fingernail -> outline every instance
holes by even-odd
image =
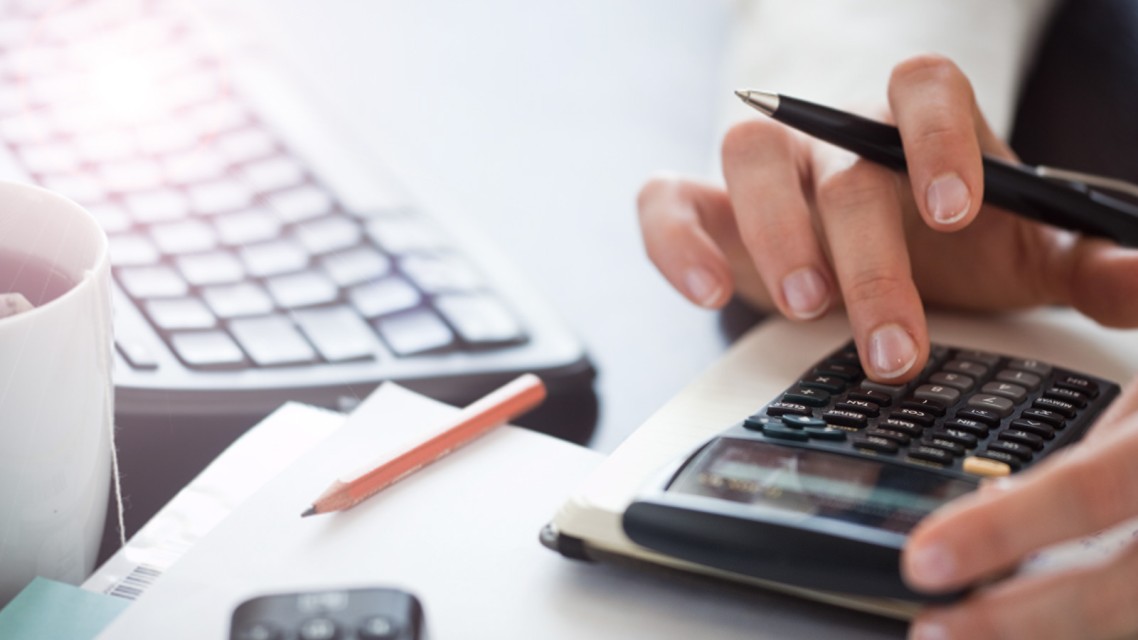
[[[934,545],[932,546],[924,546],[912,551],[908,560],[908,564],[910,576],[921,585],[928,587],[937,587],[948,584],[952,579],[955,565],[952,555],[947,549],[941,546]]]
[[[910,640],[950,640],[950,635],[946,626],[940,623],[932,622],[918,622],[913,625],[909,635]]]
[[[817,270],[811,267],[804,267],[789,274],[782,281],[783,294],[788,307],[795,317],[799,319],[810,319],[818,316],[826,310],[830,297],[826,283]]]
[[[929,186],[927,190],[927,208],[934,220],[941,224],[951,224],[961,219],[969,212],[971,197],[968,187],[955,172],[937,177]]]
[[[709,307],[718,300],[721,287],[715,277],[709,272],[702,268],[696,267],[688,270],[684,277],[689,297],[702,306]]]
[[[870,363],[878,377],[885,379],[895,378],[907,372],[917,360],[917,347],[910,335],[901,327],[895,324],[890,324],[878,328],[871,336],[869,343],[869,356]]]

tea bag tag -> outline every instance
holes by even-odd
[[[0,294],[0,318],[11,316],[27,311],[32,310],[34,307],[26,298],[23,294],[16,292],[12,293],[4,293]]]

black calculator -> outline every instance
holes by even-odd
[[[233,612],[229,640],[420,640],[425,637],[423,610],[417,598],[411,593],[396,588],[362,588],[322,590],[257,596],[241,603]]]
[[[852,342],[823,358],[774,400],[694,451],[626,509],[621,523],[629,538],[643,547],[707,567],[810,589],[916,601],[949,601],[967,593],[929,594],[910,590],[900,576],[900,554],[909,533],[919,520],[946,502],[974,490],[983,478],[1016,473],[1081,437],[1119,392],[1118,384],[1039,361],[934,344],[927,367],[912,383],[886,386],[866,379]]]

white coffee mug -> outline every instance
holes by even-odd
[[[32,309],[0,319],[0,607],[9,601],[36,575],[78,584],[93,570],[105,524],[111,468],[111,447],[113,416],[111,295],[108,239],[93,217],[74,202],[38,187],[0,182],[0,288],[9,287],[21,264],[17,257],[32,257],[32,263],[48,264],[71,283],[62,295]]]

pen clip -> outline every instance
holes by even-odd
[[[1034,172],[1040,177],[1058,182],[1079,184],[1097,189],[1127,196],[1138,201],[1138,185],[1121,179],[1057,168],[1040,165],[1034,167]]]

